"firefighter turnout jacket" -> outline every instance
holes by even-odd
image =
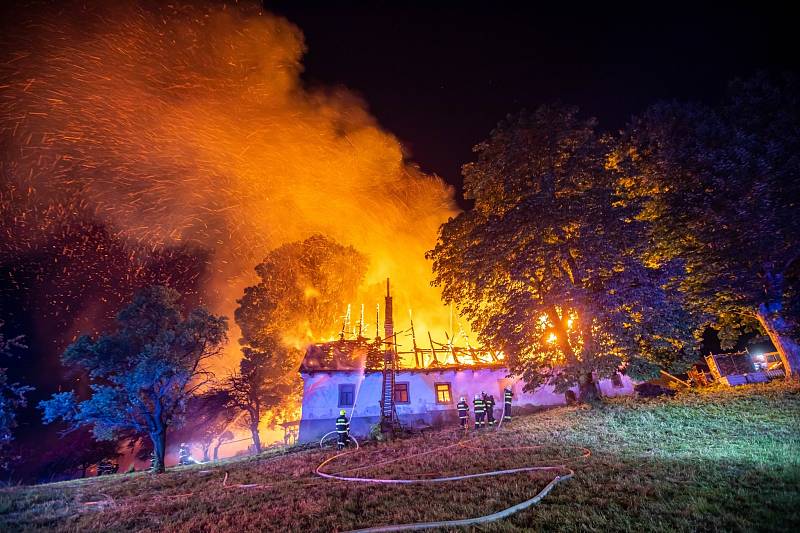
[[[340,415],[336,420],[336,430],[338,435],[348,434],[349,430],[349,421],[345,415]]]
[[[484,399],[486,413],[487,415],[487,420],[489,425],[492,426],[494,425],[494,411],[495,401],[493,395],[487,395]]]
[[[473,400],[474,410],[474,411],[477,416],[478,414],[483,415],[485,412],[485,406],[484,401],[482,398],[478,397]]]

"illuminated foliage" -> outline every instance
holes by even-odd
[[[797,229],[800,216],[800,103],[797,79],[771,80],[762,75],[749,80],[733,82],[723,103],[715,108],[697,104],[668,103],[654,106],[631,124],[614,157],[614,168],[619,174],[620,191],[640,219],[649,223],[651,241],[650,262],[679,261],[682,268],[674,283],[687,295],[687,303],[719,331],[723,346],[730,347],[743,330],[758,328],[767,333],[793,373],[800,372],[800,297],[800,240]]]
[[[118,314],[116,331],[94,338],[85,335],[67,348],[63,355],[63,364],[86,370],[92,380],[90,398],[81,401],[73,391],[54,394],[52,398],[40,403],[46,423],[61,419],[75,427],[92,426],[94,435],[101,440],[109,440],[126,431],[149,436],[152,441],[159,471],[163,471],[167,431],[171,425],[180,423],[188,400],[208,383],[211,377],[206,365],[209,358],[219,354],[226,340],[227,318],[213,315],[201,308],[194,309],[185,317],[178,302],[180,295],[172,289],[155,286],[138,292],[131,304]]]
[[[617,204],[611,177],[605,168],[609,140],[596,133],[594,120],[580,120],[574,107],[543,107],[532,113],[525,112],[501,122],[487,141],[476,146],[477,161],[464,166],[465,197],[474,200],[474,207],[443,225],[436,248],[428,254],[434,260],[435,284],[442,287],[445,300],[455,302],[485,345],[506,352],[512,372],[522,375],[529,389],[549,380],[562,390],[579,383],[583,396],[593,394],[592,372],[606,377],[627,363],[631,371],[646,371],[645,359],[668,364],[686,349],[685,331],[688,317],[661,287],[664,271],[645,267],[640,259],[642,230],[630,211]]]
[[[354,247],[345,247],[321,235],[315,235],[303,241],[286,244],[270,252],[255,269],[260,279],[259,283],[246,289],[235,313],[235,319],[242,332],[243,358],[237,377],[236,388],[253,397],[249,401],[252,417],[261,416],[260,409],[252,412],[253,398],[260,398],[260,408],[271,406],[273,411],[282,406],[296,408],[300,387],[298,371],[306,344],[328,337],[339,329],[342,310],[354,300],[367,268],[367,260]],[[291,416],[297,414],[292,411],[284,415]],[[253,418],[253,423],[257,426],[258,420]]]

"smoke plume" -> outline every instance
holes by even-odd
[[[202,282],[203,298],[213,309],[231,316],[244,287],[255,280],[253,268],[274,246],[321,232],[368,255],[371,265],[362,297],[374,323],[374,303],[381,302],[383,279],[392,277],[397,322],[405,324],[409,307],[422,336],[427,325],[441,336],[449,319],[436,290],[429,287],[430,269],[423,252],[434,244],[438,226],[455,212],[451,191],[440,179],[426,175],[407,160],[399,140],[380,128],[361,99],[342,88],[306,88],[300,80],[305,43],[301,31],[287,20],[261,11],[257,5],[171,4],[144,1],[46,4],[29,7],[4,29],[0,70],[0,147],[2,151],[0,198],[6,232],[13,237],[4,247],[6,255],[30,246],[54,218],[88,218],[124,240],[137,255],[173,248],[200,250],[208,262]],[[324,337],[335,331],[337,317],[331,317],[331,332],[313,332]]]

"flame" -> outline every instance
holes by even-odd
[[[553,324],[547,314],[539,315],[537,327],[543,332],[543,338],[546,343],[551,344],[556,344],[559,339],[557,334],[553,331]],[[566,330],[568,335],[574,331],[573,325],[576,323],[578,316],[574,310],[567,311]],[[560,307],[557,307],[557,310],[560,314],[562,311]]]
[[[304,297],[307,299],[311,299],[320,297],[320,293],[316,288],[312,287],[306,287],[304,291]]]
[[[129,1],[97,3],[22,13],[2,36],[4,49],[12,54],[0,67],[0,81],[5,96],[0,103],[0,129],[7,144],[0,170],[12,194],[0,195],[3,209],[22,218],[53,211],[99,221],[121,238],[157,250],[181,244],[211,253],[203,285],[203,298],[214,310],[231,317],[244,287],[256,281],[253,268],[271,248],[321,232],[368,255],[371,266],[360,299],[369,305],[382,301],[382,281],[391,276],[396,308],[414,307],[419,337],[431,330],[439,339],[450,324],[438,291],[429,286],[431,271],[423,253],[434,244],[439,225],[455,213],[452,190],[437,177],[426,175],[407,160],[408,155],[396,138],[379,127],[361,99],[342,88],[308,88],[300,81],[305,44],[301,30],[286,20],[261,11],[259,2],[184,6]],[[241,355],[233,342],[225,366],[232,367]],[[299,337],[320,338],[330,333],[309,331]],[[27,245],[21,237],[12,244],[23,251]],[[336,330],[336,317],[331,317],[331,333]]]

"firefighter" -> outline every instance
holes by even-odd
[[[460,425],[462,429],[466,430],[466,427],[468,416],[469,407],[464,396],[461,396],[459,401],[457,405],[458,415],[460,421]]]
[[[337,448],[340,450],[346,447],[349,440],[349,422],[346,416],[346,412],[343,408],[340,412],[340,416],[336,420],[336,429],[338,437]]]
[[[492,427],[495,425],[494,411],[495,401],[493,395],[489,394],[484,396],[484,401],[486,412],[487,421],[489,426]]]
[[[505,387],[504,392],[504,401],[503,422],[511,422],[511,410],[513,395],[512,391],[509,387]]]
[[[484,425],[485,406],[481,395],[476,394],[473,401],[475,418],[475,430],[482,428]]]
[[[179,448],[179,464],[184,465],[195,464],[196,462],[190,455],[190,449],[188,443],[182,442]]]

